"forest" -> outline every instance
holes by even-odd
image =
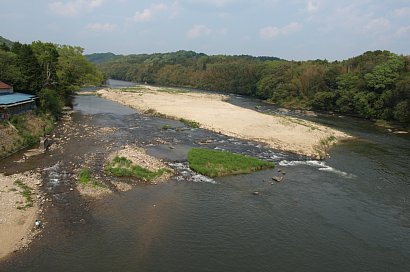
[[[57,45],[50,43],[38,41],[28,44],[22,44],[18,42],[11,42],[2,38],[0,45],[0,80],[12,86],[16,92],[34,94],[38,96],[39,108],[41,112],[50,113],[57,118],[65,105],[70,105],[72,96],[81,86],[88,85],[101,85],[105,80],[103,74],[90,62],[83,55],[83,49],[79,47],[64,45]]]
[[[117,79],[157,85],[187,87],[258,97],[281,107],[304,109],[337,113],[375,120],[385,120],[406,126],[410,125],[410,56],[397,55],[391,52],[378,50],[365,52],[364,54],[346,60],[330,62],[326,60],[290,61],[272,57],[254,57],[245,55],[237,56],[216,55],[212,56],[190,51],[180,51],[171,53],[143,54],[137,54],[124,56],[107,53],[94,54],[85,56],[91,61],[97,64],[98,68],[108,77]]]

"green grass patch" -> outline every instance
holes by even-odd
[[[228,175],[250,173],[255,171],[274,167],[274,163],[264,161],[248,156],[233,153],[226,151],[221,151],[198,148],[192,148],[188,154],[188,160],[190,168],[199,173],[211,177],[224,176]]]
[[[23,181],[19,180],[17,180],[14,182],[14,186],[15,185],[21,189],[20,193],[25,199],[25,203],[21,203],[21,205],[17,206],[17,209],[25,209],[31,207],[33,207],[32,188],[26,185]]]
[[[115,176],[120,177],[135,177],[142,180],[147,181],[151,181],[165,173],[170,171],[168,169],[162,168],[156,171],[152,171],[138,165],[133,164],[132,161],[124,157],[116,156],[111,162],[106,165],[105,170]]]
[[[91,170],[87,168],[83,168],[83,170],[82,168],[79,174],[79,182],[82,184],[88,184],[91,180],[92,179]]]
[[[106,185],[92,178],[92,174],[90,169],[88,168],[82,168],[79,174],[79,180],[80,184],[85,185],[91,185],[95,187],[103,187],[103,188],[107,187]]]
[[[201,125],[197,122],[191,120],[183,119],[185,118],[180,118],[179,121],[180,121],[186,125],[187,126],[193,128],[199,128],[200,126]]]

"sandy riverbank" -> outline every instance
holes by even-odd
[[[0,260],[9,254],[23,247],[27,247],[34,236],[38,231],[34,229],[34,222],[38,216],[39,207],[37,195],[37,187],[40,183],[40,176],[28,173],[23,173],[10,176],[5,176],[0,173]],[[31,189],[32,195],[32,208],[27,200],[22,194],[23,189],[21,185],[16,184],[17,180]],[[23,207],[27,205],[24,209]]]
[[[158,112],[174,118],[182,118],[198,122],[204,128],[230,136],[262,142],[272,148],[292,152],[317,158],[323,156],[327,145],[330,139],[338,140],[349,136],[342,132],[327,127],[303,120],[286,116],[268,115],[252,110],[233,105],[225,101],[226,97],[218,94],[165,92],[161,91],[155,87],[149,87],[133,91],[125,90],[105,89],[97,92],[103,97],[137,109],[143,111],[152,109]]]

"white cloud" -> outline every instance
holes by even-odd
[[[224,6],[234,1],[232,0],[207,0],[203,1],[203,2],[220,7]]]
[[[156,15],[169,9],[169,8],[170,7],[165,4],[162,3],[158,4],[153,4],[148,8],[147,8],[140,12],[138,10],[135,14],[133,18],[134,21],[140,22],[144,22],[151,21],[155,15]]]
[[[388,19],[382,18],[371,19],[364,27],[364,30],[370,32],[382,32],[387,30],[391,27],[391,23]]]
[[[396,9],[394,13],[396,13],[394,14],[400,17],[410,17],[410,7],[403,7],[405,8]]]
[[[315,1],[308,1],[307,6],[307,11],[312,13],[317,11],[319,8],[318,3]]]
[[[87,25],[86,29],[96,32],[111,32],[115,30],[116,26],[116,25],[108,23],[103,23],[105,24],[99,23],[94,23],[96,24],[91,24]]]
[[[180,12],[181,7],[179,1],[176,1],[169,5],[162,3],[157,4],[153,4],[147,8],[141,11],[137,11],[133,17],[131,19],[132,21],[141,22],[147,22],[153,20],[155,16],[166,13],[168,17],[168,18],[172,19],[178,16]]]
[[[302,24],[295,22],[293,22],[289,24],[281,28],[280,28],[273,26],[268,26],[261,29],[259,33],[261,38],[266,39],[274,39],[280,35],[286,35],[293,32],[300,30],[303,26]]]
[[[395,36],[399,38],[405,36],[408,32],[410,35],[410,25],[406,26],[403,26],[397,29],[396,33],[395,31]]]
[[[227,5],[236,2],[233,0],[182,0],[183,3],[185,3],[197,5],[209,5],[219,7],[223,7]]]
[[[204,25],[195,25],[187,32],[187,36],[192,39],[201,37],[202,36],[209,35],[212,31],[211,29]]]
[[[260,36],[265,39],[273,39],[280,35],[280,29],[276,27],[268,26],[269,27],[265,27],[261,29],[260,30]]]
[[[49,9],[53,12],[61,15],[68,16],[75,16],[84,11],[91,11],[96,8],[101,6],[104,2],[104,0],[93,0],[89,1],[85,0],[75,0],[73,1],[64,2],[60,1],[55,1],[49,4]]]
[[[377,17],[375,11],[371,9],[366,9],[362,4],[354,2],[356,3],[344,6],[340,5],[331,12],[329,12],[324,18],[317,18],[317,22],[321,24],[320,30],[321,29],[328,33],[333,32],[333,33],[342,31],[346,31],[351,34],[359,35],[362,37],[368,37],[368,35],[375,35],[384,32],[392,27],[392,23],[387,19],[383,17]]]

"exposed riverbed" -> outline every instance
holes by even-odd
[[[1,162],[1,171],[8,174],[37,169],[43,174],[45,195],[51,200],[46,208],[47,225],[42,236],[33,242],[29,250],[16,254],[7,261],[0,264],[0,271],[274,271],[408,271],[410,266],[410,136],[386,132],[365,121],[331,116],[305,117],[309,119],[333,126],[357,137],[354,141],[339,144],[331,150],[331,157],[323,161],[316,161],[263,147],[257,143],[242,140],[200,129],[192,129],[179,122],[140,114],[131,109],[95,96],[79,96],[75,99],[73,121],[55,132],[56,148],[22,163],[15,163],[21,154]],[[123,193],[117,192],[102,200],[94,201],[84,199],[75,189],[74,172],[86,162],[108,182],[112,182],[101,171],[104,157],[127,144],[143,147],[149,154],[165,160],[178,174],[168,182],[155,185],[136,184],[133,190]],[[277,164],[277,168],[251,174],[209,179],[189,171],[184,160],[189,148],[198,146],[228,150],[273,161]],[[246,98],[232,97],[233,104],[265,111],[275,111],[274,107]],[[278,168],[287,173],[282,183],[272,182],[272,176],[278,175]]]

